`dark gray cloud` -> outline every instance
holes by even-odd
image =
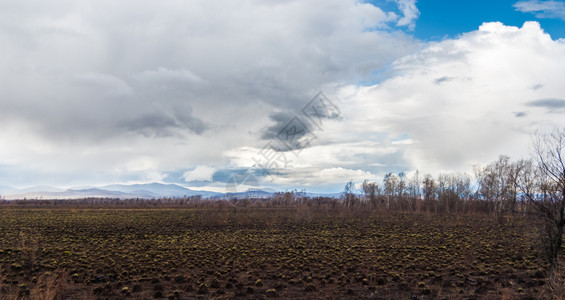
[[[263,139],[272,139],[280,136],[280,132],[293,125],[303,127],[306,136],[310,131],[312,133],[317,130],[322,130],[324,123],[328,120],[339,120],[341,117],[341,111],[339,107],[322,92],[318,92],[312,99],[303,102],[301,108],[294,111],[286,111],[273,113],[269,115],[270,121],[274,123],[268,127],[264,132],[262,136]]]
[[[159,137],[182,136],[187,133],[202,134],[208,127],[200,120],[188,114],[181,115],[179,114],[159,114],[155,113],[150,115],[141,116],[133,120],[122,123],[123,127],[132,132],[138,133],[146,137]]]
[[[514,113],[515,117],[520,118],[527,116],[527,113],[522,111],[523,112],[516,112]]]
[[[317,138],[314,124],[309,120],[297,112],[288,111],[286,112],[282,112],[272,113],[269,117],[272,124],[264,129],[261,137],[266,145],[268,147],[278,151],[294,151],[303,149],[311,146],[313,141]]]
[[[276,138],[284,127],[288,125],[290,121],[294,119],[298,114],[297,112],[287,111],[283,112],[278,112],[269,114],[269,120],[273,123],[265,129],[262,134],[261,138],[265,140],[271,140]]]
[[[435,85],[436,84],[440,84],[448,82],[454,80],[452,79],[456,79],[454,77],[444,76],[439,78],[438,78],[434,80]]]
[[[565,108],[565,100],[561,99],[537,99],[539,100],[534,100],[526,103],[527,106],[538,107],[546,108],[550,112],[554,112],[557,110],[561,111],[560,110],[564,108]]]
[[[309,101],[304,103],[301,109],[294,111],[286,111],[273,113],[268,117],[272,123],[263,132],[262,139],[269,141],[269,145],[274,149],[281,151],[296,151],[313,146],[313,142],[317,140],[317,136],[323,129],[324,123],[330,120],[340,120],[341,116],[341,111],[322,91]]]

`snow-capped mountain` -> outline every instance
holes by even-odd
[[[201,191],[193,190],[174,184],[148,183],[150,184],[134,184],[130,185],[122,184],[109,185],[101,187],[85,187],[65,189],[61,189],[53,187],[44,186],[19,189],[4,186],[0,187],[0,196],[5,199],[66,199],[85,198],[89,197],[104,198],[118,198],[122,199],[135,198],[143,198],[147,199],[158,198],[174,198],[187,197],[199,195],[205,198],[213,197],[222,194],[206,191]]]
[[[38,186],[22,189],[18,189],[5,186],[0,186],[0,197],[7,200],[24,199],[64,199],[95,198],[112,198],[127,199],[138,198],[147,199],[170,198],[179,198],[195,196],[201,196],[202,198],[221,199],[270,198],[279,191],[270,188],[258,189],[251,189],[244,191],[232,193],[221,193],[206,191],[194,190],[175,184],[151,183],[146,184],[115,184],[98,187],[79,187],[67,189],[45,186]],[[340,194],[297,193],[304,197],[339,197]]]

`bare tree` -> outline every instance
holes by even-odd
[[[476,199],[481,199],[481,191],[483,188],[484,183],[485,179],[485,175],[484,168],[480,165],[477,164],[473,166],[473,172],[475,177],[476,185],[476,190],[474,194]]]
[[[532,160],[521,159],[511,164],[509,171],[509,177],[511,189],[509,194],[509,210],[513,212],[523,212],[524,207],[517,207],[518,199],[518,194],[519,180],[520,174],[524,172],[528,172],[532,169],[533,164]]]
[[[368,199],[372,209],[376,209],[377,207],[377,195],[381,193],[380,192],[379,187],[376,182],[369,182],[368,180],[364,180],[362,184],[362,189],[365,196]]]
[[[424,199],[427,201],[433,200],[435,199],[436,185],[434,178],[430,174],[426,174],[423,183],[423,189]]]
[[[407,187],[406,180],[406,175],[404,172],[400,172],[398,175],[397,196],[398,194],[399,198],[405,197],[404,196]]]
[[[450,213],[453,208],[456,201],[456,196],[452,188],[454,180],[453,175],[444,173],[440,173],[437,178],[437,185],[436,192],[438,196],[438,199],[441,210],[444,213]]]
[[[457,195],[459,202],[462,202],[463,210],[464,213],[467,212],[467,204],[469,197],[471,193],[470,182],[471,184],[471,179],[469,175],[465,173],[460,173],[455,176],[455,192]]]
[[[491,172],[493,173],[494,181],[494,189],[496,205],[496,209],[495,213],[499,215],[504,213],[508,211],[510,204],[512,198],[510,194],[512,190],[511,183],[512,164],[509,157],[505,155],[500,155],[498,160],[491,165]]]
[[[409,180],[407,189],[408,191],[409,196],[411,199],[411,204],[413,201],[413,206],[415,206],[411,208],[419,212],[420,210],[421,201],[420,182],[419,172],[417,169],[414,174],[410,180]]]
[[[545,225],[542,241],[546,252],[551,271],[558,270],[559,258],[561,251],[563,235],[563,229],[565,225],[565,163],[564,159],[565,141],[565,130],[556,129],[550,134],[544,134],[538,133],[533,139],[533,149],[538,165],[538,169],[528,168],[523,168],[519,182],[519,187],[521,191],[525,196],[535,207],[539,215],[543,218]]]
[[[399,183],[399,179],[395,174],[389,173],[387,174],[386,174],[383,180],[384,187],[384,191],[387,197],[386,202],[385,204],[387,209],[390,207],[390,202],[393,200],[396,193],[399,189],[398,190]]]
[[[497,161],[491,163],[484,167],[478,166],[474,166],[474,171],[478,186],[477,191],[477,198],[481,198],[486,200],[491,214],[501,215],[505,213],[514,211],[516,198],[516,184],[517,172],[519,169],[519,162],[513,163],[508,156],[500,155]]]
[[[417,169],[414,174],[410,180],[409,180],[407,189],[408,189],[409,196],[412,197],[416,198],[420,196],[420,183],[419,172]]]
[[[343,194],[344,204],[346,206],[354,206],[357,199],[354,189],[354,185],[352,181],[350,181],[345,185]]]
[[[470,187],[471,179],[469,175],[465,173],[461,173],[456,176],[456,191],[460,199],[468,199],[471,192]]]

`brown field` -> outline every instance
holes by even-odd
[[[68,206],[56,207],[8,206],[0,207],[0,299],[148,299],[240,298],[359,299],[523,299],[556,298],[559,294],[552,286],[544,270],[543,255],[537,246],[537,231],[526,218],[518,217],[491,217],[483,215],[443,215],[372,212],[358,210],[319,208],[304,205],[284,208],[213,206],[206,208],[167,207],[135,208]]]

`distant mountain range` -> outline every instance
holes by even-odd
[[[221,193],[189,189],[175,184],[149,183],[147,184],[130,184],[132,185],[118,184],[108,185],[101,187],[83,187],[66,189],[62,189],[46,186],[37,186],[24,189],[17,189],[5,186],[0,186],[0,197],[7,200],[24,199],[69,199],[92,198],[111,198],[128,199],[137,198],[146,199],[169,198],[179,198],[199,195],[204,198],[213,198],[217,199],[224,198],[232,199],[255,198],[268,198],[273,196],[278,191],[271,189],[250,189],[246,191],[234,193]],[[339,197],[341,193],[329,194],[301,193],[305,197]]]

